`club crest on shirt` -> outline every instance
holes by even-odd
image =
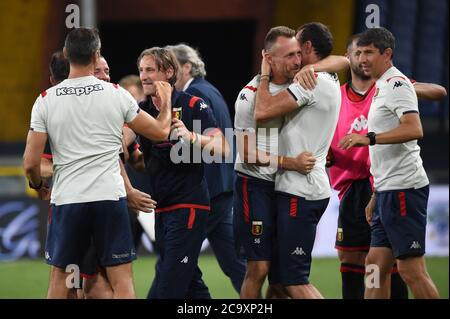
[[[252,235],[259,236],[262,234],[263,230],[263,222],[261,221],[252,221],[252,227],[251,229]]]
[[[378,96],[379,92],[379,88],[376,88],[376,91],[373,97],[374,98]]]
[[[175,107],[173,108],[172,109],[172,118],[176,118],[176,119],[180,120],[182,116],[182,108],[180,107]]]
[[[338,241],[343,241],[344,237],[343,229],[342,228],[338,228],[337,230],[336,239]]]

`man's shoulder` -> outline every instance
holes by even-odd
[[[319,82],[319,80],[320,80],[328,82],[339,85],[340,86],[339,78],[337,74],[338,73],[320,72],[315,72],[315,75]]]
[[[240,91],[237,98],[237,104],[242,103],[253,103],[256,96],[256,93],[259,85],[259,81],[257,80],[257,76],[255,76],[252,80],[243,87]]]
[[[393,67],[385,73],[377,82],[377,86],[381,88],[379,89],[384,89],[390,91],[390,92],[394,91],[398,88],[405,87],[413,88],[413,86],[409,78],[396,68],[394,67]]]
[[[178,91],[178,96],[175,102],[175,105],[179,104],[179,106],[186,108],[192,109],[196,109],[198,108],[201,110],[208,107],[205,101],[200,97],[183,91]]]

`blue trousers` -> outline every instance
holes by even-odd
[[[211,208],[208,219],[207,230],[207,238],[222,270],[230,279],[235,290],[239,293],[242,285],[246,270],[246,261],[237,257],[234,244],[232,211],[233,197],[233,192],[227,192],[219,195],[211,199]],[[211,298],[208,288],[202,279],[202,273],[198,266],[197,266],[190,284],[186,298],[191,299],[207,299]],[[156,296],[156,292],[159,280],[159,275],[161,264],[159,257],[155,269],[155,277],[147,297],[149,299],[154,299]]]

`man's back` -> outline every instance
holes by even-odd
[[[283,155],[294,157],[303,152],[308,151],[312,153],[317,160],[314,168],[307,176],[294,171],[285,171],[277,173],[276,184],[276,190],[304,197],[308,200],[323,199],[330,196],[330,188],[328,178],[325,169],[326,156],[333,136],[339,114],[341,99],[339,81],[336,76],[326,73],[318,73],[318,83],[315,89],[311,91],[307,91],[303,89],[297,84],[292,84],[288,90],[297,92],[290,92],[301,99],[297,101],[302,107],[298,110],[291,112],[285,116],[285,123],[280,135],[280,153]]]
[[[125,192],[118,162],[118,156],[121,146],[123,123],[131,121],[137,114],[139,109],[130,94],[116,85],[99,80],[92,76],[87,76],[66,80],[42,93],[34,105],[31,125],[34,130],[47,132],[53,154],[54,172],[54,182],[51,201],[57,205],[104,200],[116,200],[125,196]]]
[[[216,87],[204,79],[200,78],[195,78],[185,91],[190,94],[201,98],[210,106],[218,125],[218,126],[225,135],[225,128],[233,128],[229,112],[228,107],[223,97]],[[211,199],[221,193],[233,190],[233,171],[234,167],[233,162],[233,158],[226,163],[211,163],[205,166],[205,174],[207,181]],[[234,145],[233,140],[227,140],[230,145]]]

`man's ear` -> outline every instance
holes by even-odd
[[[174,69],[172,68],[170,68],[165,71],[165,72],[167,80],[171,79],[174,75]]]
[[[68,53],[66,47],[64,47],[63,50],[63,54],[66,59],[68,59]]]
[[[386,48],[384,52],[383,51],[383,55],[385,55],[386,59],[391,60],[393,59],[393,52],[392,48]]]
[[[308,40],[308,41],[305,42],[303,46],[302,50],[305,50],[307,55],[311,54],[313,50],[312,42]]]
[[[95,53],[93,53],[91,60],[94,65],[96,64],[100,57],[100,51],[97,50]]]
[[[189,62],[185,63],[182,67],[183,73],[182,71],[183,75],[190,75],[192,68],[192,64]]]
[[[265,53],[265,57],[268,63],[271,65],[273,64],[273,56],[271,54],[267,53]]]

